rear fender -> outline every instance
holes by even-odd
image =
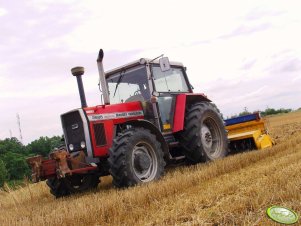
[[[192,93],[190,94],[181,94],[177,95],[176,99],[175,110],[173,125],[173,133],[180,131],[184,129],[185,114],[185,110],[187,109],[187,106],[189,106],[195,103],[200,102],[211,102],[211,100],[207,98],[204,94],[196,94]]]
[[[136,120],[129,121],[125,124],[130,125],[136,127],[142,127],[147,129],[151,131],[151,133],[155,134],[157,139],[161,144],[164,154],[164,158],[168,159],[169,157],[169,150],[168,145],[165,140],[162,134],[158,128],[148,121],[140,119]]]

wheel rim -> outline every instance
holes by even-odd
[[[138,179],[142,182],[147,182],[152,181],[156,177],[158,165],[158,160],[154,150],[152,146],[149,144],[145,142],[140,142],[135,145],[135,146],[132,153],[132,164],[134,173]]]
[[[208,118],[204,120],[202,125],[201,128],[200,133],[202,145],[208,156],[208,157],[213,158],[219,157],[220,153],[222,152],[221,141],[221,132],[216,122],[213,118],[208,117]]]

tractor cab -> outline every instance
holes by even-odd
[[[169,64],[168,58],[162,58],[159,60],[151,60],[143,58],[123,66],[107,72],[105,75],[111,104],[124,103],[139,101],[142,103],[146,118],[158,127],[162,131],[170,131],[173,125],[174,112],[172,109],[175,104],[177,95],[183,93],[192,93],[192,89],[187,77],[184,66],[180,63],[176,62],[170,62]]]

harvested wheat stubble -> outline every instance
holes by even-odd
[[[269,118],[269,128],[274,137],[277,133],[277,145],[267,150],[255,151],[234,155],[218,161],[207,164],[201,164],[194,166],[171,169],[162,180],[142,186],[122,190],[118,190],[112,187],[110,177],[104,178],[102,183],[96,191],[56,200],[49,193],[47,186],[43,183],[33,184],[15,191],[5,192],[0,192],[0,225],[150,225],[277,225],[266,217],[265,211],[267,207],[277,204],[290,207],[300,214],[301,210],[300,200],[301,180],[301,133],[300,128],[301,112],[297,112]]]

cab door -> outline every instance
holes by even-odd
[[[168,132],[172,130],[173,124],[174,109],[175,101],[175,96],[171,95],[168,95],[164,96],[159,96],[157,102],[158,102],[159,114],[160,119],[161,123],[161,130],[164,132]]]

